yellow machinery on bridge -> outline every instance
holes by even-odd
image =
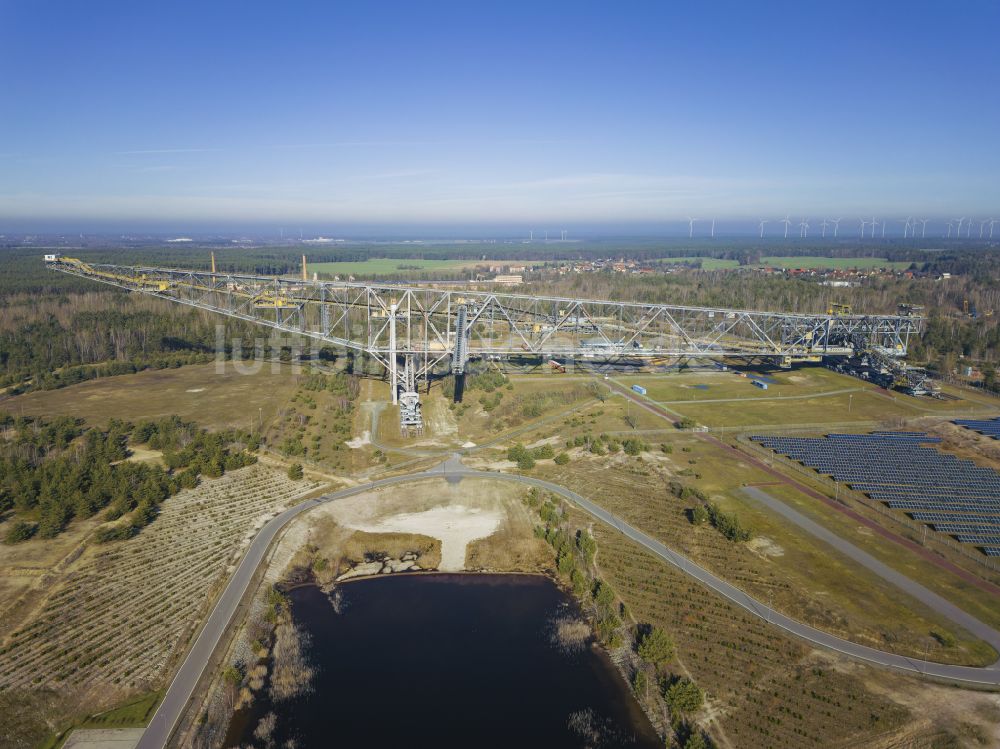
[[[169,281],[158,279],[150,279],[145,273],[138,276],[119,274],[97,269],[81,260],[69,257],[53,255],[47,255],[46,260],[50,262],[56,260],[75,268],[89,276],[94,276],[118,285],[149,291],[166,291],[171,285]]]

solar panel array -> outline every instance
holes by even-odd
[[[953,423],[964,427],[995,439],[1000,439],[1000,417],[988,420],[981,420],[963,419],[955,420]]]
[[[932,447],[941,440],[921,432],[874,432],[869,434],[831,434],[818,438],[783,437],[754,435],[751,439],[773,450],[846,484],[891,508],[901,510],[916,520],[930,525],[937,531],[953,536],[960,542],[978,546],[987,556],[1000,556],[1000,473]],[[999,420],[992,423],[1000,430]]]

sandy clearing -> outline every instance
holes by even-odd
[[[465,479],[458,483],[442,481],[428,481],[409,486],[375,490],[316,507],[293,521],[285,532],[268,561],[268,580],[277,580],[287,572],[287,566],[298,549],[307,542],[314,528],[319,537],[333,533],[332,543],[337,546],[337,536],[343,541],[356,531],[375,533],[411,533],[441,541],[441,562],[437,568],[446,571],[464,570],[469,545],[495,534],[512,522],[518,522],[525,511],[520,502],[521,490],[511,485],[493,481]],[[526,533],[530,534],[531,524],[526,521]]]
[[[553,436],[541,439],[527,445],[525,446],[529,449],[533,449],[547,445],[557,446],[562,444],[564,441],[560,435],[555,435]]]
[[[356,530],[378,533],[413,533],[428,536],[442,541],[440,570],[445,571],[459,571],[464,569],[467,546],[470,542],[489,536],[497,530],[504,516],[500,511],[466,507],[462,505],[449,505],[414,513],[404,513],[387,517],[376,523],[355,523],[348,526]]]
[[[371,444],[371,434],[370,430],[365,430],[360,437],[355,437],[347,441],[344,444],[353,449],[358,449]]]
[[[771,539],[763,536],[757,536],[750,540],[747,545],[753,551],[765,557],[778,557],[783,556],[785,549]]]

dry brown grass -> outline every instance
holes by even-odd
[[[435,569],[440,565],[441,555],[441,542],[428,536],[406,533],[374,533],[363,531],[355,531],[345,541],[341,550],[343,559],[352,563],[363,562],[370,558],[377,558],[381,555],[396,559],[409,552],[417,553],[417,564],[424,569]]]
[[[0,747],[7,749],[31,749],[37,746],[52,733],[51,724],[64,722],[70,718],[72,709],[61,695],[51,689],[35,689],[33,690],[13,690],[0,692]]]
[[[295,389],[299,378],[288,365],[277,366],[273,372],[271,363],[265,363],[258,372],[247,374],[238,373],[231,362],[227,362],[222,373],[216,373],[216,364],[190,365],[177,369],[149,370],[135,374],[96,379],[58,390],[33,392],[5,400],[2,408],[12,413],[50,417],[59,415],[79,417],[94,425],[105,425],[110,418],[133,420],[140,418],[152,419],[175,415],[209,429],[237,427],[247,429],[262,416],[266,428]]]
[[[270,681],[270,696],[273,701],[278,702],[293,698],[309,691],[314,672],[308,661],[307,651],[310,643],[308,635],[297,627],[290,621],[283,621],[276,627],[274,646],[272,652],[272,663],[273,669]]]
[[[541,572],[552,568],[552,553],[550,547],[542,540],[533,537],[531,525],[520,518],[512,518],[508,516],[499,529],[491,536],[471,542],[467,547],[466,564],[467,569],[495,572]]]
[[[583,649],[592,636],[591,627],[587,622],[576,618],[565,617],[557,620],[553,623],[553,629],[551,639],[552,643],[559,647],[562,651],[570,653],[577,652]]]
[[[940,448],[961,458],[973,461],[978,465],[1000,471],[1000,440],[996,440],[969,429],[947,422],[938,421],[920,425],[921,429],[941,438]]]
[[[939,614],[901,593],[899,589],[745,499],[740,484],[766,482],[770,477],[699,439],[678,444],[690,447],[691,453],[677,448],[664,464],[612,456],[600,458],[582,457],[563,467],[541,465],[532,472],[575,490],[761,600],[772,601],[776,608],[816,627],[864,644],[920,657],[927,651],[935,660],[976,665],[992,662],[996,657],[992,650]],[[760,537],[783,551],[782,556],[761,555],[748,545],[730,542],[709,526],[692,526],[684,510],[693,504],[674,498],[666,487],[671,478],[689,467],[702,477],[682,476],[683,481],[701,489],[728,512],[733,512]],[[950,632],[956,644],[944,648],[931,637],[932,630]],[[782,499],[784,487],[766,487]]]

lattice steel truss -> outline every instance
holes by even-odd
[[[910,336],[918,332],[922,318],[911,315],[827,315],[783,313],[460,290],[387,284],[330,282],[158,268],[87,264],[71,258],[55,257],[46,264],[61,271],[366,353],[388,369],[394,402],[406,401],[411,427],[420,428],[418,384],[447,360],[453,372],[462,373],[467,359],[531,353],[552,358],[594,357],[599,359],[694,357],[718,359],[729,357],[767,358],[786,364],[795,360],[856,354],[860,344],[885,356],[904,357]]]

